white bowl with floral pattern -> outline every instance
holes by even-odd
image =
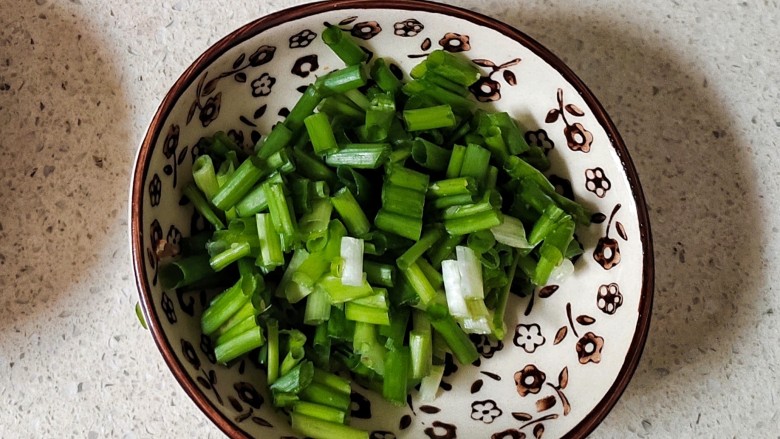
[[[197,141],[221,129],[241,143],[254,143],[288,113],[304,86],[318,76],[343,65],[320,40],[323,23],[335,24],[359,39],[364,49],[388,59],[405,72],[438,47],[463,55],[480,67],[483,77],[470,91],[484,108],[510,112],[521,124],[527,141],[546,147],[553,166],[548,173],[556,187],[594,212],[591,225],[576,229],[586,253],[576,261],[574,274],[560,282],[546,286],[525,297],[511,296],[507,314],[508,334],[504,340],[474,337],[482,358],[472,365],[456,365],[449,361],[437,400],[422,405],[413,393],[405,407],[394,407],[369,390],[354,389],[351,424],[371,431],[371,438],[492,438],[496,439],[582,437],[592,431],[615,404],[636,369],[648,330],[653,290],[653,257],[648,216],[638,177],[620,135],[597,99],[563,62],[519,30],[477,13],[440,4],[407,0],[386,1],[340,0],[300,6],[271,14],[240,28],[211,47],[184,72],[162,102],[141,145],[133,177],[131,200],[131,236],[134,266],[143,309],[153,337],[172,372],[199,408],[230,437],[296,437],[283,414],[274,410],[264,389],[265,378],[257,365],[244,359],[228,368],[216,364],[208,338],[200,336],[199,317],[206,302],[205,292],[164,291],[159,284],[155,248],[161,239],[173,241],[202,229],[204,224],[180,193],[199,151]]]

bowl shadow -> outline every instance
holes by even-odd
[[[657,401],[658,393],[695,391],[697,377],[726,364],[732,352],[726,349],[752,329],[753,322],[737,310],[760,302],[761,285],[766,275],[760,254],[766,231],[760,226],[759,195],[752,177],[755,173],[748,155],[748,143],[740,137],[735,121],[713,87],[708,85],[707,76],[677,48],[661,41],[660,36],[615,14],[579,10],[577,17],[561,6],[498,11],[490,10],[474,5],[477,11],[498,17],[536,39],[566,62],[590,88],[610,114],[629,149],[647,198],[655,251],[655,292],[651,329],[638,370],[615,410],[641,411],[645,402]],[[683,404],[675,404],[676,410],[686,410]]]
[[[118,233],[123,229],[129,167],[129,112],[116,61],[100,37],[91,31],[86,8],[77,3],[65,4],[0,0],[0,88],[0,126],[4,127],[0,141],[0,243],[0,305],[5,310],[0,329],[18,328],[33,320],[67,316],[70,308],[120,287],[111,285],[110,279],[92,282],[91,290],[73,288],[115,260],[125,258],[126,235]],[[106,288],[97,289],[101,281]]]

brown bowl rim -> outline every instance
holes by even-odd
[[[145,177],[150,159],[152,144],[161,132],[163,122],[181,95],[206,67],[230,48],[266,30],[306,16],[341,9],[397,9],[439,13],[462,19],[493,29],[521,43],[548,63],[576,88],[606,131],[625,171],[637,209],[641,241],[644,250],[642,287],[639,306],[639,315],[632,342],[617,378],[607,393],[584,419],[567,433],[563,438],[579,438],[587,436],[600,424],[622,395],[636,370],[644,348],[649,330],[652,307],[655,272],[650,224],[645,198],[637,173],[626,146],[612,121],[599,101],[577,75],[559,58],[531,37],[509,25],[487,16],[467,9],[423,0],[388,0],[381,2],[369,0],[332,0],[300,5],[275,12],[250,22],[229,34],[210,47],[191,64],[176,81],[156,111],[140,147],[132,176],[131,195],[131,243],[134,272],[144,314],[154,340],[171,372],[187,394],[211,421],[231,438],[248,438],[247,434],[220,412],[189,377],[163,332],[145,276],[143,248],[144,233],[140,226]]]

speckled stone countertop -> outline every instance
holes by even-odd
[[[220,433],[188,399],[165,366],[149,333],[139,326],[133,310],[137,297],[130,261],[127,218],[128,187],[133,158],[148,121],[170,85],[198,54],[231,30],[259,16],[298,3],[289,1],[0,0],[0,359],[0,437],[29,438],[58,437],[221,437]],[[592,89],[613,118],[630,149],[648,198],[656,252],[656,298],[650,335],[640,367],[620,402],[592,438],[777,437],[780,423],[778,362],[780,358],[780,163],[780,6],[777,0],[686,1],[586,0],[580,2],[459,0],[453,3],[498,17],[531,35],[564,59]]]

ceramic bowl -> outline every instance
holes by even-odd
[[[527,297],[511,296],[507,314],[508,335],[501,341],[473,338],[482,357],[473,365],[448,364],[437,400],[421,405],[413,394],[406,407],[392,407],[371,391],[355,388],[351,424],[371,431],[371,438],[466,438],[583,437],[596,428],[624,391],[639,361],[649,325],[653,286],[653,256],[647,211],[637,175],[621,137],[602,106],[579,78],[558,58],[523,33],[492,18],[451,6],[406,0],[372,1],[340,0],[303,5],[265,16],[237,30],[211,47],[184,72],[161,103],[142,142],[134,171],[131,198],[131,233],[133,262],[142,306],[153,337],[171,371],[195,404],[229,437],[295,437],[284,415],[274,410],[264,389],[264,375],[251,361],[241,361],[228,368],[215,363],[209,339],[200,335],[199,318],[207,299],[204,292],[165,291],[160,287],[154,249],[159,239],[174,241],[203,229],[205,225],[182,196],[201,137],[222,130],[241,143],[252,144],[285,116],[305,85],[318,76],[343,65],[320,40],[323,23],[335,24],[356,38],[369,51],[390,59],[405,72],[436,48],[458,53],[480,66],[482,77],[470,92],[482,107],[511,112],[522,125],[527,141],[547,148],[553,165],[548,176],[558,188],[595,212],[590,226],[578,228],[577,235],[586,248],[571,277],[539,289]]]

